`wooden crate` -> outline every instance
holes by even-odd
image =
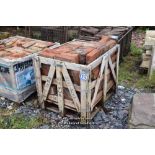
[[[19,103],[23,101],[30,95],[34,92],[36,91],[34,73],[34,71],[32,59],[33,55],[22,58],[18,58],[20,59],[13,61],[9,61],[1,59],[0,60],[0,95],[7,98],[11,100]],[[22,77],[25,76],[29,76],[30,74],[30,79],[26,81],[26,78],[23,82]]]
[[[59,112],[63,117],[66,113],[67,109],[75,112],[80,115],[81,120],[85,121],[93,118],[95,114],[99,109],[102,104],[99,102],[105,102],[111,94],[111,92],[115,92],[118,79],[119,56],[120,50],[120,46],[117,44],[112,48],[104,54],[99,57],[94,61],[88,65],[84,65],[62,61],[50,58],[40,56],[36,56],[33,58],[35,71],[36,83],[39,101],[40,106],[44,109],[45,108],[50,110]],[[71,72],[75,71],[79,73],[80,84],[79,85],[73,82]],[[99,75],[96,80],[92,80],[91,75],[92,77],[92,71],[99,66]],[[41,69],[43,65],[49,65],[50,67],[47,75],[42,75]],[[64,89],[68,89],[70,95],[70,99],[65,96]],[[56,94],[53,93],[53,89],[56,89]]]
[[[15,36],[2,40],[0,40],[0,95],[18,103],[22,102],[29,96],[34,92],[36,91],[35,79],[33,63],[32,59],[35,54],[36,53],[44,49],[44,48],[58,46],[60,45],[58,44],[46,42],[43,42],[39,40],[36,40],[19,36]]]
[[[117,41],[118,44],[120,44],[120,61],[123,61],[123,58],[130,52],[130,48],[132,35],[133,27],[120,26],[116,27],[111,26],[103,27],[93,27],[87,26],[89,27],[80,27],[79,36],[80,39],[87,40],[99,40],[103,35],[108,36],[115,37]],[[98,32],[97,30],[98,28]]]

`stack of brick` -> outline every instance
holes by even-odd
[[[87,40],[92,41],[97,41],[101,39],[103,35],[106,36],[108,36],[116,40],[119,45],[120,43],[120,60],[123,60],[123,57],[127,55],[130,51],[130,47],[132,34],[132,27],[121,26],[111,27],[113,26],[108,26],[106,27],[81,27],[79,37],[79,39]]]
[[[48,49],[48,48],[39,53],[40,56],[46,57],[59,60],[75,63],[80,64],[87,65],[89,64],[99,57],[114,46],[116,45],[116,41],[107,36],[103,36],[101,40],[97,42],[98,41],[90,41],[76,40],[69,42],[66,43],[56,48],[52,49]],[[73,82],[79,85],[80,81],[79,76],[79,72],[77,71],[70,71],[70,74],[72,77]],[[96,79],[98,77],[99,71],[99,66],[92,71],[92,80]],[[42,68],[42,73],[43,75],[47,75],[49,70],[49,66],[44,65]]]
[[[56,43],[42,41],[18,36],[14,36],[6,39],[0,40],[0,95],[1,95],[8,98],[9,99],[17,102],[21,102],[26,98],[32,93],[35,91],[35,81],[33,63],[32,58],[34,55],[34,53],[36,53],[45,49],[46,48],[51,48],[58,44],[54,44]]]
[[[0,58],[7,59],[11,60],[24,57],[37,52],[41,51],[46,48],[55,45],[55,44],[51,42],[47,42],[39,40],[36,40],[19,36],[14,36],[16,37],[12,37],[2,40],[0,40]]]
[[[108,36],[114,37],[117,40],[121,38],[121,36],[123,36],[130,28],[131,27],[119,26],[115,27],[109,26],[107,27],[81,27],[80,32],[80,37],[81,39],[92,40],[97,40],[101,39],[101,38],[103,35]]]

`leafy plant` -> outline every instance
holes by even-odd
[[[142,49],[137,47],[135,43],[131,42],[131,48],[130,46],[131,50],[131,54],[134,56],[138,56],[142,54]]]

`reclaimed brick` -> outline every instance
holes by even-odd
[[[101,40],[99,42],[104,44],[108,42],[109,40],[110,42],[110,37],[108,36],[102,36]]]
[[[117,43],[115,40],[111,40],[107,42],[106,45],[108,48],[108,50],[115,46]]]
[[[45,57],[50,58],[54,58],[56,54],[53,52],[52,53],[50,49],[46,49],[42,51],[42,53],[41,51],[39,55]]]
[[[45,64],[42,64],[41,67],[41,75],[45,75],[48,76],[50,66]]]
[[[99,75],[100,69],[100,67],[98,66],[92,70],[92,80],[96,80]]]
[[[90,52],[86,55],[86,64],[88,64],[92,62],[97,58],[100,56],[100,50],[96,49]]]
[[[65,61],[75,63],[79,63],[79,55],[78,54],[70,53],[60,53],[59,55],[55,55],[55,59],[62,60],[60,61]]]

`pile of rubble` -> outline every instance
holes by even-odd
[[[118,40],[132,27],[119,26],[115,27],[109,26],[105,27],[101,26],[103,27],[98,27],[84,26],[86,27],[81,27],[80,32],[80,39],[91,40],[99,40],[103,35],[108,36],[117,40]]]

